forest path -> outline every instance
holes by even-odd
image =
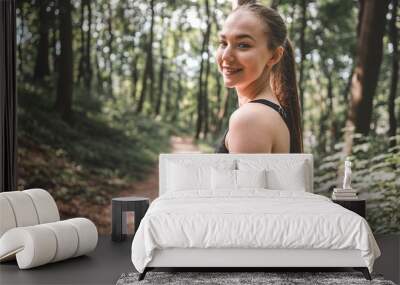
[[[158,169],[158,161],[157,163],[149,174],[145,180],[131,184],[128,190],[122,191],[115,195],[116,197],[131,196],[140,196],[150,198],[150,202],[151,201],[158,197],[159,176]],[[196,145],[191,137],[182,137],[172,136],[170,140],[171,149],[171,153],[199,153],[200,151]]]
[[[112,196],[115,197],[136,196],[145,197],[149,198],[151,202],[158,197],[158,187],[159,179],[158,162],[157,162],[145,180],[133,183],[127,187],[122,191],[113,193]],[[171,149],[171,153],[200,153],[199,149],[194,142],[193,138],[189,137],[184,137],[172,136],[170,140]],[[106,234],[111,233],[111,202],[107,207],[103,207],[100,211],[99,216],[106,220],[101,222],[98,226],[99,233]]]

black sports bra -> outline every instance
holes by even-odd
[[[273,102],[266,99],[257,99],[255,100],[247,102],[250,103],[260,103],[266,105],[270,107],[279,113],[286,124],[290,132],[291,129],[289,124],[288,115],[286,111],[280,106]],[[219,145],[215,148],[215,153],[229,153],[229,150],[226,148],[225,141],[226,136],[229,129],[227,129],[224,134],[223,138]]]

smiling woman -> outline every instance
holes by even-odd
[[[239,107],[230,117],[229,126],[220,145],[215,152],[226,153],[298,153],[303,151],[302,139],[300,123],[300,108],[297,89],[293,49],[287,35],[286,26],[281,16],[274,10],[251,1],[240,1],[239,5],[228,17],[219,35],[220,41],[216,56],[219,71],[222,75],[226,87],[236,89]]]

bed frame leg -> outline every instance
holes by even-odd
[[[146,274],[148,270],[148,268],[146,267],[143,272],[139,274],[138,281],[140,281],[144,279]]]
[[[366,280],[372,280],[371,276],[367,267],[357,267],[353,269],[356,269],[354,270],[360,271],[362,272]]]

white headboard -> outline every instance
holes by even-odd
[[[313,158],[312,154],[204,154],[190,153],[184,154],[181,153],[177,154],[159,154],[159,196],[166,192],[167,178],[167,166],[169,161],[188,159],[192,161],[199,160],[199,162],[203,161],[212,165],[216,161],[223,159],[224,160],[229,160],[236,161],[240,159],[268,160],[275,161],[286,161],[290,163],[293,162],[300,162],[304,161],[306,168],[306,173],[309,187],[305,191],[313,193]]]

